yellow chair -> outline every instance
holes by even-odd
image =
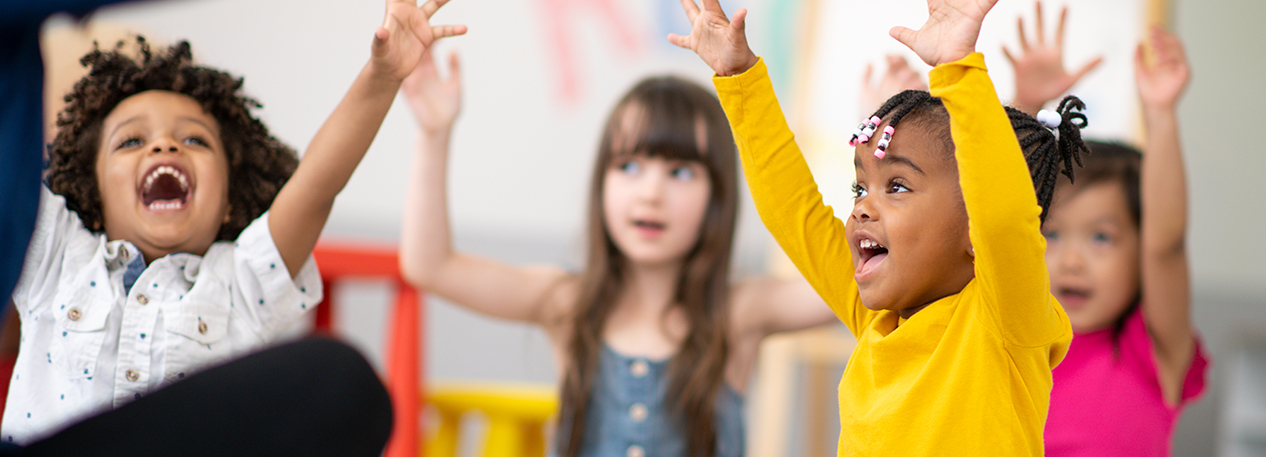
[[[488,383],[455,383],[432,385],[427,393],[426,403],[437,412],[439,418],[437,430],[425,446],[425,455],[429,457],[456,457],[462,417],[470,413],[482,413],[487,419],[483,457],[543,457],[545,453],[545,424],[555,413],[558,407],[557,392],[555,386],[535,384]]]

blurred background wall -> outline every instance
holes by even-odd
[[[453,0],[433,22],[468,24],[470,34],[440,43],[439,56],[458,51],[464,68],[465,106],[454,135],[449,188],[454,235],[457,248],[517,263],[552,263],[580,269],[583,208],[589,170],[607,111],[627,88],[649,74],[674,73],[709,85],[710,71],[691,53],[667,44],[665,34],[689,31],[678,0]],[[1266,412],[1266,383],[1230,392],[1236,379],[1244,379],[1240,349],[1266,347],[1266,194],[1261,183],[1266,171],[1266,154],[1258,141],[1266,95],[1263,86],[1266,3],[1258,0],[1168,0],[1169,21],[1186,44],[1194,76],[1180,108],[1191,205],[1189,240],[1197,324],[1214,361],[1205,398],[1186,412],[1175,440],[1175,455],[1208,455],[1232,437],[1237,408]],[[265,103],[258,114],[279,138],[302,151],[368,58],[371,35],[384,14],[381,0],[260,1],[256,0],[176,0],[132,4],[99,11],[96,20],[133,25],[160,40],[190,39],[197,61],[244,76],[246,92]],[[830,203],[847,210],[845,190],[853,177],[841,142],[857,123],[856,95],[863,65],[902,48],[885,34],[894,14],[916,14],[898,23],[917,28],[922,3],[791,0],[723,0],[729,14],[739,6],[750,8],[748,31],[754,50],[768,59],[783,102]],[[429,296],[425,318],[427,374],[431,379],[491,379],[554,382],[555,370],[544,335],[529,326],[490,320]],[[1071,1],[1066,64],[1075,67],[1098,53],[1110,58],[1073,91],[1086,97],[1097,137],[1134,137],[1131,63],[1119,58],[1121,49],[1131,49],[1145,16],[1144,2]],[[404,189],[415,134],[411,116],[399,102],[387,117],[373,147],[337,201],[324,237],[391,244],[398,240]],[[381,284],[367,283],[345,289],[338,317],[345,335],[374,358],[380,358],[386,294]],[[1002,99],[1011,97],[1010,71],[997,46],[1016,43],[1015,15],[1033,19],[1031,2],[1005,0],[990,15],[980,38]],[[772,245],[745,193],[738,236],[736,275],[763,273]],[[1046,15],[1049,34],[1061,3],[1048,2]],[[1266,453],[1266,429],[1253,448]],[[837,371],[825,385],[833,399]],[[852,42],[849,33],[871,38]],[[822,420],[835,421],[833,408]]]

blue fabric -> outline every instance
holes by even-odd
[[[25,254],[34,225],[38,207],[40,178],[43,167],[43,66],[39,46],[39,33],[42,22],[52,14],[62,11],[77,15],[86,14],[99,6],[118,2],[122,0],[0,0],[0,216],[0,277],[0,312],[4,311],[21,270]]]
[[[138,254],[134,256],[127,266],[122,278],[125,294],[130,294],[130,290],[136,281],[146,268],[143,256]]]
[[[668,360],[658,361],[621,355],[604,344],[587,414],[587,419],[580,457],[623,457],[639,454],[630,450],[634,445],[641,448],[641,456],[683,457],[687,455],[688,438],[684,434],[686,427],[674,415],[672,406],[666,401]],[[716,457],[742,457],[745,452],[745,434],[742,413],[744,399],[723,381],[715,406],[715,425],[717,432]]]

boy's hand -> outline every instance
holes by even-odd
[[[863,78],[860,96],[860,118],[866,118],[879,108],[891,97],[906,90],[928,90],[928,86],[922,79],[921,75],[912,69],[904,58],[898,55],[887,55],[887,68],[877,85],[871,85],[873,67],[868,63]]]
[[[1101,62],[1101,57],[1096,58],[1083,66],[1074,74],[1069,74],[1062,63],[1062,50],[1067,10],[1067,6],[1062,10],[1053,42],[1046,42],[1041,2],[1037,2],[1036,31],[1036,39],[1032,44],[1027,40],[1023,18],[1018,19],[1020,53],[1018,58],[1004,46],[1003,51],[1015,70],[1016,87],[1015,106],[1033,116],[1047,102],[1057,99],[1071,88],[1077,81]]]
[[[918,31],[900,26],[890,28],[890,35],[912,50],[926,63],[932,66],[957,61],[975,52],[975,46],[983,19],[990,9],[996,4],[997,0],[928,0],[929,16],[927,21]]]
[[[416,0],[386,0],[386,12],[383,25],[375,30],[372,51],[372,63],[379,72],[397,82],[401,81],[413,71],[422,55],[436,40],[445,37],[466,34],[466,25],[444,26],[432,26],[429,22],[434,13],[450,0],[428,0],[420,6],[416,6]]]
[[[427,134],[446,132],[450,129],[461,108],[461,86],[459,61],[455,53],[450,56],[450,74],[448,80],[441,80],[430,48],[422,56],[413,72],[403,82],[401,88],[412,111],[417,119],[420,128]]]
[[[744,22],[747,12],[745,8],[737,11],[731,21],[722,10],[718,0],[702,0],[704,9],[700,10],[693,0],[680,0],[692,25],[692,32],[687,37],[669,33],[668,40],[673,44],[693,51],[720,76],[729,76],[742,73],[754,66],[758,60],[746,42]]]
[[[1181,42],[1170,32],[1158,26],[1153,26],[1150,32],[1150,46],[1153,52],[1154,58],[1150,65],[1145,57],[1144,43],[1140,43],[1136,50],[1135,60],[1136,82],[1145,112],[1163,110],[1172,111],[1190,79],[1190,70]]]

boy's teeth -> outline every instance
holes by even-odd
[[[188,190],[188,179],[180,170],[170,166],[159,166],[150,175],[146,177],[144,188],[148,190],[150,188],[157,177],[163,174],[167,174],[176,178],[181,186],[181,190]]]

